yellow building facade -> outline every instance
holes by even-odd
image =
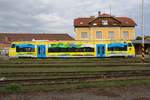
[[[135,32],[136,34],[135,28],[136,24],[131,18],[125,17],[117,17],[111,16],[107,14],[99,14],[98,17],[81,18],[78,18],[74,20],[74,30],[76,34],[76,35],[75,39],[78,40],[133,40],[135,37]]]

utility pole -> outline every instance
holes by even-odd
[[[110,5],[109,3],[109,5],[110,17],[112,14],[111,3]]]
[[[142,58],[141,56],[142,60],[141,58],[143,64],[144,62],[144,52],[145,54],[144,49],[144,0],[142,0],[142,12],[141,16],[142,20],[141,26],[142,34]]]

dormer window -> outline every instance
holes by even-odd
[[[93,23],[94,26],[98,25],[96,24],[98,23]]]
[[[83,24],[82,20],[80,23],[81,24]]]
[[[130,22],[127,21],[124,23],[128,24]]]
[[[102,20],[102,25],[108,25],[108,20]]]
[[[114,23],[112,24],[116,26],[118,24]]]

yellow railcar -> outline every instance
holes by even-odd
[[[46,41],[43,40],[39,41],[30,41],[14,42],[12,43],[10,48],[9,49],[9,56],[12,57],[35,57],[39,58],[54,57],[103,57],[122,56],[135,56],[135,51],[134,47],[130,41]]]

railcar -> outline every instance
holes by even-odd
[[[47,40],[42,41],[38,40],[40,41],[26,41],[14,42],[12,43],[10,48],[9,49],[9,57],[33,57],[38,58],[57,57],[108,57],[123,56],[127,57],[130,56],[134,57],[135,55],[135,51],[134,47],[130,41],[45,41]]]

